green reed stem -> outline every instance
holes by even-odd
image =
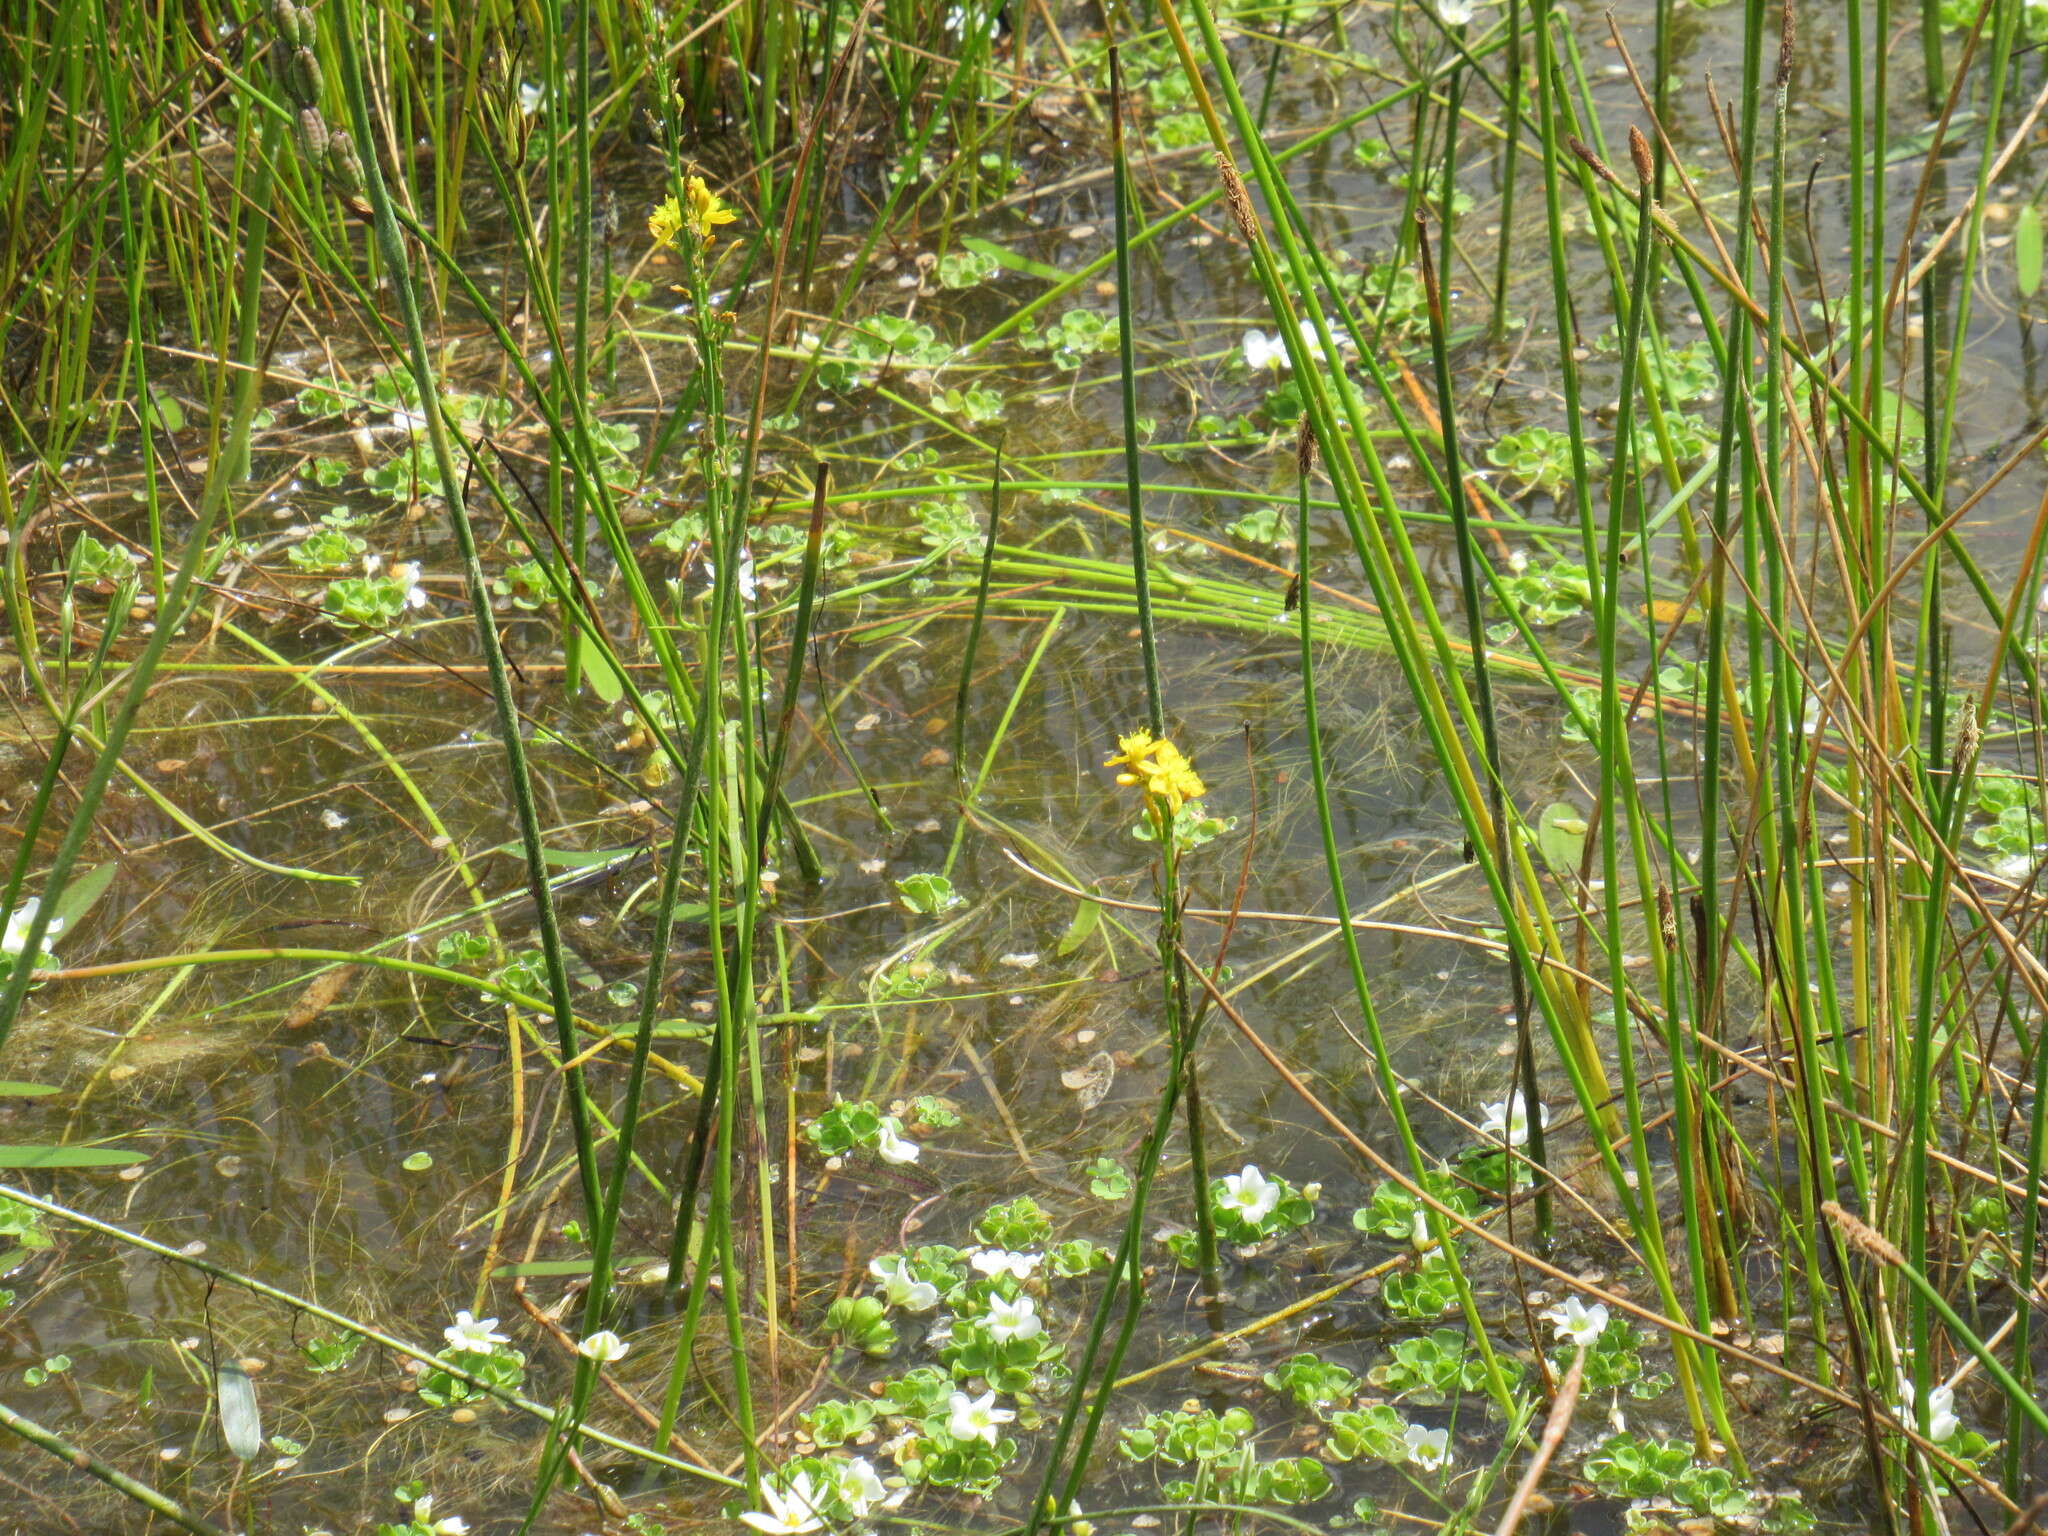
[[[170,643],[189,615],[188,602],[200,570],[212,556],[211,536],[229,501],[228,463],[244,458],[259,398],[260,303],[264,260],[270,237],[274,159],[283,137],[276,120],[267,118],[247,209],[248,235],[241,262],[235,354],[238,364],[233,409],[223,439],[229,450],[214,458],[183,556],[156,618],[156,627],[130,671],[128,684],[85,781],[76,790],[71,820],[45,873],[41,904],[22,936],[21,955],[39,956],[55,909],[80,854],[95,830],[95,819],[127,740]],[[4,1047],[35,974],[32,962],[12,966],[0,995],[0,1049]],[[36,790],[30,815],[40,822],[58,786],[58,758],[52,757]]]
[[[1392,1119],[1412,1180],[1426,1189],[1429,1166],[1416,1137],[1368,981],[1348,896],[1333,814],[1327,759],[1322,742],[1315,675],[1310,530],[1306,489],[1315,441],[1305,429],[1297,455],[1298,487],[1297,530],[1297,631],[1300,659],[1304,736],[1311,766],[1317,820],[1334,914],[1384,1104]],[[1456,1289],[1469,1336],[1483,1363],[1489,1393],[1504,1416],[1514,1416],[1514,1396],[1481,1314],[1456,1244],[1456,1231],[1433,1204],[1424,1203],[1428,1225]],[[1533,1123],[1538,1112],[1532,1103],[1527,1116]]]
[[[506,759],[508,786],[516,811],[559,1048],[566,1065],[576,1054],[573,1008],[551,887],[547,881],[543,839],[517,713],[491,607],[490,594],[451,450],[406,251],[381,170],[374,127],[351,26],[358,9],[351,5],[333,30],[355,135],[362,148],[363,179],[378,247],[386,264],[386,277],[399,304],[408,349],[407,364],[421,403],[438,478],[463,569]],[[581,1067],[564,1065],[564,1083],[586,1220],[594,1226],[602,1206],[600,1175],[591,1129],[587,1087]]]
[[[106,1461],[5,1405],[0,1403],[0,1426],[80,1471],[86,1472],[153,1514],[197,1536],[227,1536],[221,1527],[191,1512],[162,1492],[124,1473]]]

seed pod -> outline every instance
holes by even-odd
[[[362,185],[363,169],[349,133],[341,129],[332,129],[330,135],[327,158],[328,174],[341,190],[348,193],[355,193]]]
[[[321,116],[316,106],[308,106],[299,115],[299,150],[316,166],[328,157],[328,120]]]
[[[302,150],[307,160],[317,164],[327,160],[330,142],[330,132],[318,107],[306,107],[298,114],[297,124]]]
[[[1316,437],[1312,420],[1305,412],[1299,419],[1296,447],[1297,474],[1305,479],[1312,471],[1316,447]]]
[[[300,46],[302,41],[299,34],[298,11],[292,0],[272,0],[270,15],[272,26],[280,41],[289,47]]]
[[[1775,84],[1781,91],[1788,86],[1792,72],[1796,49],[1796,13],[1792,0],[1784,0],[1781,27],[1781,45]]]
[[[290,86],[305,106],[317,103],[321,95],[321,80],[317,58],[308,48],[300,47],[292,54],[287,78]]]

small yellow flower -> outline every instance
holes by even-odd
[[[1105,759],[1104,767],[1127,766],[1132,769],[1138,768],[1161,743],[1145,730],[1140,730],[1118,737],[1118,754]],[[1130,784],[1138,781],[1130,774],[1119,775],[1119,783]]]
[[[671,197],[657,206],[648,219],[648,227],[658,249],[672,246],[683,225],[683,216],[677,199]]]
[[[718,195],[710,190],[703,178],[694,175],[687,178],[686,187],[688,209],[684,225],[708,248],[714,243],[716,226],[735,222],[737,215],[722,202]]]
[[[1172,742],[1141,730],[1118,738],[1119,753],[1106,760],[1105,766],[1122,766],[1126,770],[1117,776],[1120,785],[1141,787],[1148,799],[1163,806],[1169,815],[1177,813],[1185,802],[1203,797],[1207,788],[1183,753]]]
[[[735,222],[737,216],[707,184],[701,176],[692,175],[686,178],[684,199],[668,198],[655,208],[648,221],[648,227],[658,249],[672,246],[680,233],[686,230],[707,249],[716,241],[716,226]]]

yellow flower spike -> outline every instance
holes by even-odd
[[[656,207],[648,218],[648,228],[658,249],[672,246],[683,225],[683,216],[678,200],[671,197]]]
[[[710,190],[702,177],[692,175],[686,179],[688,211],[683,222],[707,249],[716,241],[715,227],[736,221],[737,214],[723,204],[719,196]]]

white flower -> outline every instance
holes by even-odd
[[[467,1309],[457,1312],[455,1322],[444,1330],[444,1337],[449,1347],[455,1350],[487,1354],[495,1353],[495,1345],[509,1342],[509,1337],[494,1331],[498,1320],[494,1318],[475,1319]]]
[[[1246,333],[1243,344],[1243,354],[1246,365],[1252,372],[1269,371],[1277,374],[1291,369],[1291,362],[1282,338],[1278,333],[1268,336],[1253,328]]]
[[[1447,1428],[1427,1429],[1421,1425],[1411,1424],[1404,1431],[1403,1439],[1409,1460],[1425,1471],[1433,1471],[1446,1465],[1450,1459]]]
[[[970,1398],[963,1391],[951,1393],[948,1429],[955,1440],[965,1441],[979,1439],[991,1445],[997,1444],[999,1425],[1015,1420],[1016,1414],[1012,1411],[994,1407],[995,1392],[991,1390],[978,1398]]]
[[[417,563],[403,562],[392,566],[392,578],[406,585],[405,603],[407,608],[417,610],[426,608],[430,597],[420,583],[421,570]]]
[[[761,1486],[761,1498],[767,1510],[743,1512],[739,1517],[741,1521],[765,1536],[801,1536],[821,1528],[824,1522],[816,1511],[811,1481],[808,1473],[798,1473],[786,1491],[779,1492],[765,1483]]]
[[[1540,1314],[1554,1325],[1558,1338],[1578,1346],[1591,1348],[1602,1335],[1611,1317],[1605,1304],[1596,1303],[1589,1307],[1576,1295],[1572,1295]]]
[[[1947,1385],[1930,1388],[1928,1398],[1929,1438],[1937,1443],[1944,1442],[1954,1436],[1960,1428],[1960,1422],[1954,1410],[1953,1392]]]
[[[877,1134],[875,1146],[878,1156],[886,1163],[899,1165],[917,1162],[921,1150],[918,1145],[901,1137],[902,1124],[898,1118],[891,1116],[883,1119]]]
[[[1482,1137],[1514,1147],[1524,1146],[1529,1136],[1529,1127],[1526,1096],[1517,1088],[1506,1100],[1483,1106]],[[1547,1128],[1550,1118],[1547,1107],[1538,1103],[1539,1124]]]
[[[1434,1246],[1435,1240],[1431,1230],[1426,1208],[1418,1205],[1413,1213],[1411,1229],[1411,1243],[1418,1252],[1425,1252]]]
[[[523,116],[532,116],[537,113],[543,99],[543,91],[540,85],[523,81],[517,90],[520,110]]]
[[[902,1503],[909,1492],[907,1485],[890,1492],[867,1458],[853,1458],[835,1464],[834,1488],[856,1519],[863,1518],[876,1508],[893,1508]]]
[[[1325,362],[1325,356],[1315,321],[1304,317],[1298,324],[1298,332],[1305,355],[1318,362]],[[1341,349],[1346,339],[1339,334],[1334,340]]]
[[[1042,1259],[1042,1254],[994,1249],[976,1249],[969,1253],[969,1262],[976,1271],[986,1276],[993,1277],[1006,1272],[1019,1281],[1028,1279]]]
[[[990,1333],[999,1343],[1014,1339],[1028,1339],[1039,1336],[1043,1331],[1033,1300],[1027,1296],[1011,1302],[997,1296],[992,1298],[988,1315]]]
[[[744,602],[752,602],[756,599],[758,592],[753,559],[750,552],[743,550],[740,559],[737,582],[739,593]],[[715,562],[707,557],[702,564],[706,580],[715,585],[717,578],[717,567]]]
[[[579,1355],[601,1364],[617,1361],[626,1355],[630,1346],[612,1330],[599,1330],[579,1342],[576,1349]]]
[[[907,1261],[899,1255],[871,1260],[868,1272],[881,1284],[885,1306],[912,1312],[923,1312],[937,1305],[940,1296],[935,1286],[929,1282],[913,1278],[908,1272]]]
[[[1930,1387],[1927,1397],[1927,1438],[1938,1444],[1952,1438],[1960,1428],[1960,1421],[1954,1410],[1953,1390],[1944,1384]],[[1897,1375],[1894,1414],[1902,1424],[1918,1428],[1918,1415],[1915,1406],[1917,1396],[1911,1374],[1902,1368]]]
[[[469,1529],[466,1519],[458,1515],[443,1516],[438,1521],[432,1518],[433,1499],[431,1495],[424,1495],[412,1503],[413,1520],[416,1525],[423,1526],[434,1536],[467,1536]]]
[[[346,815],[336,809],[330,808],[322,811],[321,820],[324,827],[332,831],[338,831],[347,825],[348,819]]]
[[[1223,1189],[1217,1201],[1220,1208],[1236,1215],[1248,1224],[1258,1225],[1275,1210],[1281,1198],[1281,1187],[1277,1181],[1266,1178],[1254,1164],[1247,1164],[1240,1174],[1226,1175],[1221,1181]]]
[[[26,900],[19,909],[8,914],[5,921],[4,934],[0,934],[0,952],[17,957],[22,954],[27,942],[29,930],[39,910],[39,897]],[[44,943],[58,934],[64,926],[62,917],[53,917],[46,927]],[[44,948],[43,955],[54,962],[55,957]]]
[[[963,36],[969,20],[968,10],[962,5],[953,5],[947,12],[943,20],[943,27],[945,31],[956,36]]]
[[[1437,10],[1440,21],[1447,27],[1461,27],[1469,24],[1473,17],[1474,7],[1470,0],[1438,0]]]

